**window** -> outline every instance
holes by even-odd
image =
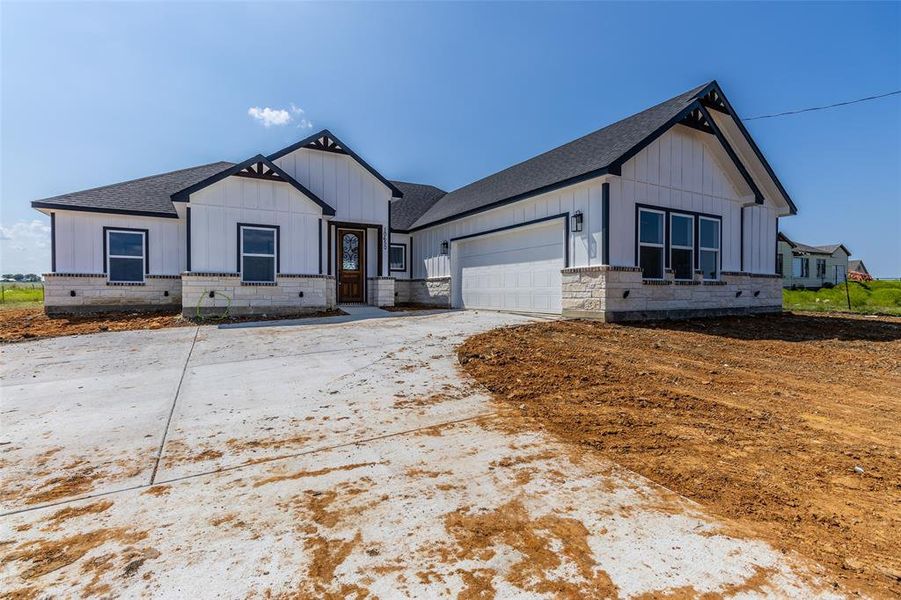
[[[143,282],[146,271],[146,231],[128,230],[118,230],[106,229],[107,269],[109,281],[114,282]]]
[[[792,265],[792,275],[796,278],[805,278],[809,277],[809,258],[794,257]]]
[[[406,246],[402,244],[391,244],[389,250],[389,269],[392,271],[406,271]]]
[[[779,276],[783,276],[783,253],[777,253],[776,264],[776,272]]]
[[[693,279],[694,271],[694,220],[693,216],[672,213],[670,217],[670,266],[674,272],[675,279]]]
[[[277,229],[273,227],[259,226],[240,226],[240,260],[242,281],[256,283],[271,282],[275,281],[277,257]]]
[[[816,259],[816,278],[824,279],[826,275],[826,263],[825,259]]]
[[[646,209],[639,209],[639,265],[642,271],[642,277],[650,279],[662,279],[664,266],[664,219],[665,213]]]
[[[699,264],[700,268],[703,272],[704,279],[717,279],[719,274],[720,234],[720,224],[719,220],[704,217],[700,217],[699,224]]]

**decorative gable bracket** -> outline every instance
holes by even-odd
[[[286,181],[277,172],[261,161],[251,165],[233,174],[236,176],[275,181]]]
[[[329,134],[327,133],[319,137],[318,137],[306,144],[306,148],[343,154],[347,154],[347,152],[336,139],[335,139]]]

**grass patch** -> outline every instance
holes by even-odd
[[[43,302],[44,296],[43,285],[39,283],[2,283],[0,286],[0,307],[8,305],[15,305],[20,307],[29,304],[39,304]]]
[[[886,281],[856,282],[849,282],[847,292],[850,296],[851,308],[849,312],[845,285],[841,284],[829,289],[824,288],[816,291],[783,289],[783,305],[785,309],[800,311],[835,312],[848,312],[867,314],[901,315],[901,281],[897,280]]]

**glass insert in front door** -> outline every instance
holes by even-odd
[[[342,238],[342,269],[352,271],[359,270],[359,252],[360,240],[358,234],[349,233],[345,233]]]

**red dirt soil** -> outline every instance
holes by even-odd
[[[110,331],[119,331],[143,329],[158,329],[170,327],[193,325],[190,321],[184,319],[178,314],[129,314],[123,313],[109,314],[56,316],[52,317],[45,314],[42,307],[14,308],[0,310],[0,342],[14,342],[32,339],[54,337]]]
[[[306,318],[314,318],[345,315],[346,313],[338,309],[292,315],[259,315],[232,317],[221,319],[209,318],[200,320],[184,319],[179,312],[157,313],[102,313],[86,315],[47,316],[41,307],[0,309],[0,343],[111,331],[158,329],[172,327],[192,326],[201,324],[214,325],[221,323],[231,323]]]
[[[504,405],[512,427],[545,427],[578,451],[600,454],[704,505],[712,513],[730,520],[730,533],[762,537],[783,551],[795,551],[825,567],[824,578],[838,590],[887,597],[901,597],[901,463],[901,319],[788,314],[779,316],[732,318],[624,326],[582,321],[558,321],[495,330],[469,338],[458,350],[461,365]]]

